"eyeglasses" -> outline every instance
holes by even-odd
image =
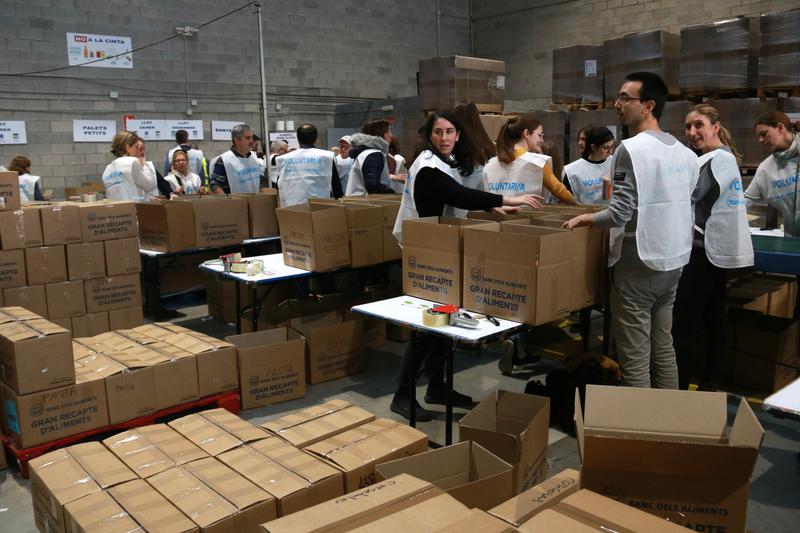
[[[644,100],[640,97],[634,97],[630,96],[620,95],[615,101],[615,103],[621,102],[622,103],[626,103],[630,101],[642,101]]]

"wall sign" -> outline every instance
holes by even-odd
[[[116,132],[116,122],[113,120],[73,120],[73,142],[111,142]]]
[[[234,126],[245,123],[242,121],[212,121],[212,140],[231,142],[231,131]]]
[[[27,144],[26,126],[25,121],[0,121],[0,145],[7,144]]]
[[[186,130],[189,135],[189,140],[203,140],[203,124],[202,120],[164,120],[165,134],[168,138],[174,140],[176,131],[181,130]]]
[[[66,32],[68,60],[70,66],[82,65],[89,62],[86,66],[108,68],[133,68],[132,45],[132,37],[98,35]]]
[[[165,125],[165,121],[158,119],[128,119],[126,123],[127,131],[134,132],[140,137],[145,140],[168,140],[169,138]]]

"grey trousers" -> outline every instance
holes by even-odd
[[[611,323],[623,379],[623,385],[637,387],[678,389],[678,376],[676,359],[671,332],[675,296],[682,269],[662,272],[649,269],[637,259],[633,259],[624,255],[612,268],[610,299]]]

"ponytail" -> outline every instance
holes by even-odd
[[[738,165],[741,165],[743,158],[742,154],[738,150],[736,146],[735,142],[729,130],[720,124],[720,129],[718,133],[719,138],[721,143],[726,146],[729,147],[732,153],[735,157]]]
[[[519,140],[523,138],[524,131],[527,130],[532,133],[541,126],[541,122],[537,119],[530,115],[520,115],[511,118],[502,126],[497,139],[497,157],[500,162],[506,164],[511,164],[514,160],[514,146]]]

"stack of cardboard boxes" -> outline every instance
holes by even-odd
[[[418,90],[421,110],[426,111],[444,109],[453,109],[458,102],[467,101],[474,102],[480,111],[502,112],[505,90],[505,78],[506,66],[504,61],[462,56],[447,56],[420,60],[419,65]]]

